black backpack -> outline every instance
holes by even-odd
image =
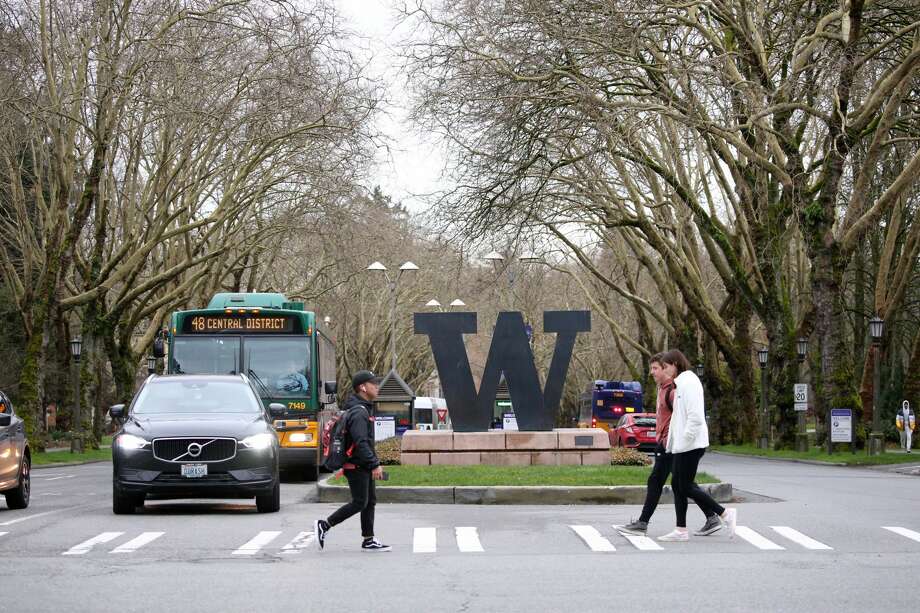
[[[351,449],[347,447],[347,422],[346,418],[348,411],[343,411],[328,421],[324,426],[321,442],[323,446],[323,464],[326,469],[332,472],[340,470],[348,460],[351,454]]]

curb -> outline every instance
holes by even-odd
[[[827,462],[815,460],[810,460],[794,458],[781,458],[764,456],[733,453],[713,450],[708,453],[721,455],[729,457],[748,458],[776,462],[788,462],[821,466],[828,466],[854,468],[865,468],[872,465],[851,465],[844,463]]]
[[[376,489],[377,501],[383,503],[424,504],[491,504],[514,505],[614,505],[618,504],[639,505],[644,503],[647,487],[643,486],[588,486],[582,487],[560,486],[448,486],[442,487],[420,486],[416,487],[381,487]],[[346,502],[350,500],[348,487],[329,485],[330,476],[317,483],[319,502]],[[733,490],[731,483],[700,484],[701,489],[708,492],[717,502],[732,502]],[[673,494],[670,486],[665,486],[660,502],[666,504],[673,504]]]

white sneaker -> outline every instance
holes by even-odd
[[[669,533],[659,537],[657,540],[665,542],[669,542],[673,541],[678,542],[682,542],[689,541],[689,531],[679,531],[675,529],[675,530]]]
[[[737,523],[737,509],[733,508],[728,508],[725,512],[722,518],[728,527],[728,535],[730,539],[733,539],[735,535]]]

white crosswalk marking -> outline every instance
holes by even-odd
[[[124,534],[124,532],[104,532],[77,545],[62,553],[62,555],[82,555],[87,553],[96,545],[106,543],[115,539]]]
[[[262,531],[249,541],[237,549],[232,552],[232,555],[254,555],[273,540],[278,537],[281,533],[280,531]]]
[[[585,525],[570,525],[569,527],[585,542],[592,551],[603,552],[615,552],[616,548],[609,540],[601,535],[593,526]]]
[[[5,535],[9,533],[7,532],[0,532],[0,537],[4,536]]]
[[[477,527],[456,527],[455,531],[458,548],[462,552],[482,552],[484,551],[479,538]]]
[[[299,554],[302,550],[310,547],[314,543],[315,539],[314,531],[306,531],[305,532],[301,532],[291,541],[283,547],[281,553],[284,554]]]
[[[900,527],[886,526],[882,528],[905,537],[915,541],[920,542],[920,533],[906,528]]]
[[[433,527],[418,527],[414,529],[413,540],[413,553],[435,553],[437,550],[437,529]]]
[[[629,541],[636,548],[643,551],[659,551],[664,549],[652,539],[646,536],[641,536],[622,534],[621,535]]]
[[[786,538],[810,550],[833,550],[833,548],[810,537],[788,526],[771,526],[772,529]]]
[[[74,478],[75,475],[67,475],[63,476],[60,476],[44,479],[46,481],[57,481],[55,480]]]
[[[738,525],[735,534],[749,543],[762,550],[785,550],[785,548],[770,540],[748,527]]]
[[[116,554],[125,553],[132,553],[162,536],[165,532],[143,532],[141,535],[122,545],[112,550],[110,553]]]

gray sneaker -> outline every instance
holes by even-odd
[[[645,536],[647,531],[648,523],[638,520],[622,526],[615,526],[620,533],[638,536]]]
[[[698,530],[694,532],[694,536],[707,536],[712,534],[723,528],[723,523],[717,514],[712,516],[708,517],[704,525]]]

